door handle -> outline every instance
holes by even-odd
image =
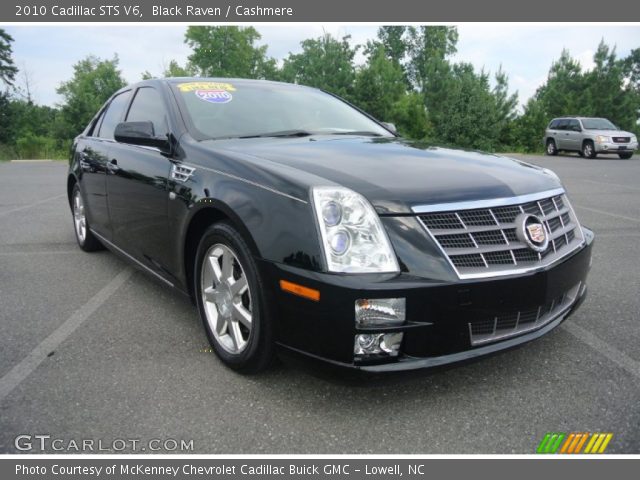
[[[110,171],[115,173],[116,172],[119,170],[118,163],[116,159],[112,159],[107,163],[107,167]]]

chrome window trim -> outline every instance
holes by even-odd
[[[500,198],[492,200],[470,201],[419,206],[412,208],[418,221],[431,240],[439,250],[459,279],[463,280],[474,279],[486,279],[527,274],[545,270],[567,259],[572,254],[585,246],[585,237],[581,225],[569,200],[564,189],[560,188],[542,192],[506,198]],[[462,210],[470,210],[483,209],[522,204],[559,195],[563,195],[576,221],[576,229],[581,237],[581,242],[572,249],[567,251],[563,256],[551,262],[533,266],[501,270],[501,271],[469,273],[462,274],[453,263],[444,249],[418,214],[445,212],[458,212]]]
[[[420,205],[412,207],[412,211],[416,214],[431,213],[465,210],[489,208],[496,207],[514,205],[540,200],[549,197],[566,194],[564,188],[559,188],[541,192],[511,197],[507,197],[484,200],[456,202],[427,205]]]

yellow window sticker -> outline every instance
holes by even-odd
[[[215,82],[205,82],[190,82],[178,84],[178,89],[182,92],[190,92],[200,90],[218,90],[230,92],[237,90],[233,85],[229,83]]]

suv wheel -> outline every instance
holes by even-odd
[[[197,250],[194,280],[194,289],[199,312],[212,349],[227,366],[243,373],[254,373],[267,369],[273,356],[272,330],[266,307],[265,288],[259,276],[256,264],[248,246],[240,234],[229,223],[218,223],[209,228],[202,238]]]
[[[619,153],[618,155],[620,159],[629,159],[633,156],[633,152],[627,152],[625,153]]]
[[[546,154],[550,156],[554,156],[557,155],[558,151],[554,140],[552,139],[548,139],[546,145]]]
[[[591,159],[596,158],[597,155],[593,142],[589,140],[588,140],[583,143],[582,150],[582,155],[587,158]]]

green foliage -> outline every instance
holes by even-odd
[[[304,40],[301,44],[303,52],[296,54],[290,54],[284,61],[280,79],[285,81],[320,88],[338,95],[348,100],[354,100],[354,87],[356,72],[353,62],[358,47],[352,47],[349,42],[350,36],[345,36],[340,40],[333,38],[329,33],[318,38]]]
[[[188,64],[184,67],[179,64],[176,60],[171,60],[162,73],[162,77],[193,77],[197,76],[197,70],[192,64]],[[150,79],[157,78],[147,71],[142,73],[142,80],[146,80]]]
[[[193,51],[184,67],[172,59],[162,73],[162,77],[211,76],[282,80],[320,88],[343,97],[381,121],[393,122],[403,136],[436,144],[493,151],[541,152],[543,132],[552,117],[568,115],[600,116],[608,118],[622,128],[640,134],[640,49],[635,49],[625,58],[618,58],[615,49],[601,42],[594,56],[594,67],[587,71],[565,50],[552,64],[546,81],[519,112],[517,93],[510,92],[508,75],[500,68],[493,77],[467,63],[455,63],[450,58],[456,51],[458,32],[454,26],[381,26],[376,38],[364,46],[352,45],[349,36],[339,39],[327,34],[301,42],[301,52],[287,55],[280,68],[275,60],[267,56],[267,46],[259,45],[260,35],[253,27],[223,26],[192,26],[186,30],[185,41]],[[71,139],[81,131],[110,95],[126,84],[118,69],[118,57],[104,61],[91,55],[74,65],[72,77],[57,88],[64,101],[57,109],[36,105],[14,85],[17,70],[11,57],[13,39],[0,28],[0,80],[8,91],[0,92],[0,158],[60,158],[66,156]],[[353,64],[360,47],[367,59],[362,66]],[[142,78],[154,78],[150,72],[143,72]]]
[[[189,57],[190,65],[201,76],[261,79],[273,79],[276,73],[276,63],[274,59],[268,58],[266,54],[267,46],[255,46],[256,42],[262,38],[254,27],[223,26],[189,26],[185,35],[185,41],[194,51]]]
[[[57,126],[57,134],[59,138],[70,139],[81,133],[91,119],[112,94],[126,85],[118,66],[119,61],[117,56],[110,60],[102,60],[93,56],[88,56],[73,66],[73,77],[68,81],[61,84],[56,91],[63,97],[64,101],[61,110],[61,116]]]
[[[15,76],[18,70],[15,66],[12,57],[12,49],[11,44],[13,39],[4,29],[0,29],[0,81],[9,86],[13,85],[13,81],[15,80]]]

